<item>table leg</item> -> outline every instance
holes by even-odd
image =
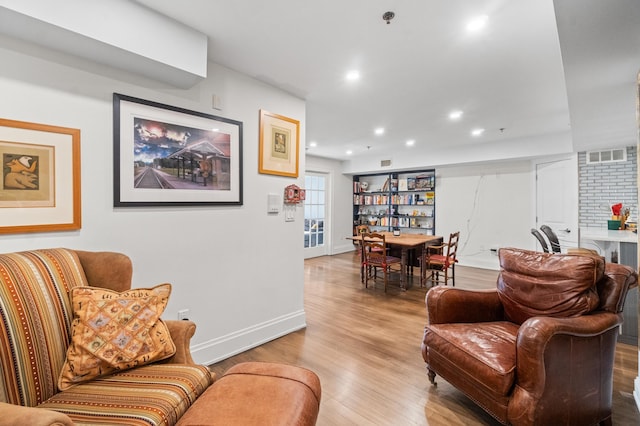
[[[426,271],[425,273],[426,264],[425,260],[426,256],[426,244],[419,246],[419,250],[418,255],[419,255],[420,273],[420,287],[426,286]]]
[[[401,250],[401,269],[400,284],[401,290],[406,291],[407,289],[406,283],[408,277],[405,277],[405,273],[407,273],[408,269],[408,248],[406,247],[402,247]]]

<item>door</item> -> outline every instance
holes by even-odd
[[[328,175],[316,172],[306,172],[305,181],[306,198],[304,204],[304,258],[308,258],[322,256],[327,254],[327,219],[327,189]]]
[[[536,229],[543,225],[548,225],[554,230],[559,239],[562,252],[566,252],[568,247],[577,247],[579,238],[578,217],[578,172],[577,157],[572,156],[572,158],[536,164]]]

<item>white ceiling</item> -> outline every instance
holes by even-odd
[[[428,156],[429,151],[447,149],[453,152],[484,144],[488,147],[535,143],[549,138],[565,141],[572,151],[634,144],[636,140],[635,107],[635,81],[640,62],[640,1],[636,0],[364,0],[325,0],[312,2],[297,0],[135,0],[208,35],[210,60],[285,90],[306,101],[306,153],[338,159],[348,159],[347,149],[355,156],[377,156],[401,152],[413,156]],[[474,35],[464,30],[468,20],[479,15],[488,15],[487,27]],[[360,70],[361,80],[349,84],[344,75],[352,69]],[[465,111],[462,119],[454,123],[446,117],[453,108]],[[486,129],[481,138],[470,137],[470,130],[479,127]],[[387,11],[393,11],[396,17],[388,25],[381,17]],[[374,136],[374,128],[382,126],[387,130],[383,136]],[[405,141],[415,139],[415,147],[406,147]],[[318,147],[308,148],[313,140]]]

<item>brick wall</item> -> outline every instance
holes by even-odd
[[[579,185],[579,227],[586,227],[607,228],[607,222],[611,217],[611,205],[621,202],[625,208],[631,208],[630,220],[637,221],[638,213],[637,166],[637,146],[628,146],[627,151],[627,161],[591,164],[586,164],[586,152],[578,153]]]

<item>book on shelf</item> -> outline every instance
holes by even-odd
[[[398,179],[398,190],[401,191],[407,191],[408,189],[408,183],[406,178],[402,178]]]
[[[434,203],[435,197],[435,193],[432,191],[425,193],[426,204],[429,205],[433,205]]]
[[[416,188],[416,179],[412,177],[408,178],[407,179],[407,190],[415,190]]]
[[[417,175],[415,179],[416,179],[415,188],[416,190],[431,189],[434,187],[435,177],[432,175],[427,174],[423,174],[421,175]]]

